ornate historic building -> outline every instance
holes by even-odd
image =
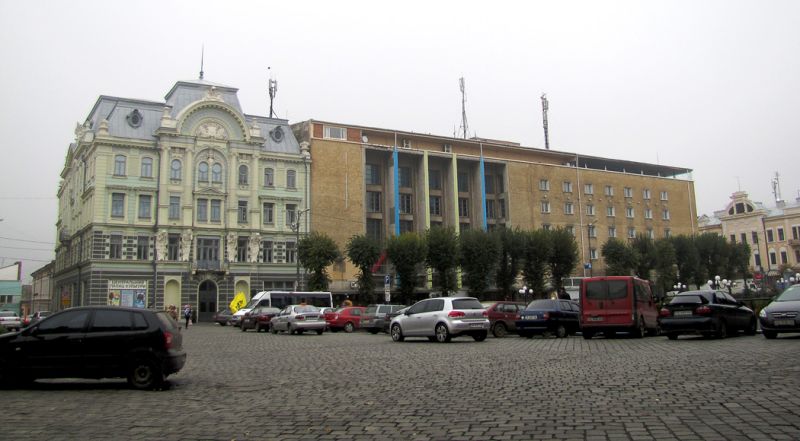
[[[239,293],[249,294],[267,288],[293,288],[296,280],[296,236],[308,230],[307,217],[302,217],[308,201],[310,153],[298,143],[286,120],[246,114],[242,111],[235,88],[200,80],[177,82],[161,102],[100,96],[85,121],[75,128],[76,141],[69,146],[59,188],[58,235],[53,285],[60,306],[112,304],[159,308],[190,303],[203,321]]]

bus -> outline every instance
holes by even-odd
[[[234,325],[238,324],[243,316],[254,308],[262,306],[271,307],[282,309],[289,305],[304,303],[321,308],[333,308],[332,292],[307,292],[285,291],[263,291],[255,294],[247,304],[233,315],[231,321]]]

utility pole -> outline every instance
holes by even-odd
[[[269,92],[270,102],[269,117],[272,118],[274,114],[273,107],[273,102],[277,92],[277,80],[275,80],[270,76],[268,90]],[[270,67],[267,68],[270,70]]]
[[[549,144],[548,121],[548,114],[549,104],[545,93],[541,95],[542,108],[543,116],[543,126],[544,130],[545,146],[548,151],[549,149]]]
[[[297,212],[295,222],[291,223],[291,228],[296,234],[295,252],[296,270],[296,280],[295,291],[301,291],[300,276],[299,248],[300,233],[301,225],[301,220],[302,214],[307,213],[311,208],[307,208]]]
[[[462,124],[461,126],[463,134],[463,138],[467,140],[468,134],[468,125],[465,107],[466,98],[465,91],[465,81],[462,76],[459,80],[460,91],[462,96]]]

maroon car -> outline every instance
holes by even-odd
[[[244,332],[249,329],[254,329],[258,332],[265,331],[269,331],[271,319],[280,312],[280,309],[271,307],[261,306],[263,307],[258,307],[244,314],[240,324],[240,328]]]
[[[365,307],[355,306],[341,308],[335,311],[324,314],[327,326],[333,333],[341,329],[348,333],[360,328],[361,323],[361,319],[366,309]]]
[[[486,308],[490,322],[490,329],[493,335],[498,338],[505,337],[509,332],[516,333],[516,328],[515,321],[520,319],[520,312],[525,309],[525,304],[521,302],[501,301],[489,304]]]

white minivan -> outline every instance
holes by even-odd
[[[333,307],[332,296],[331,292],[307,292],[285,291],[263,291],[255,294],[249,302],[242,308],[232,315],[231,322],[234,326],[238,326],[241,322],[243,316],[257,306],[264,306],[282,309],[289,305],[300,304],[306,304],[316,306],[320,308],[329,307]]]

